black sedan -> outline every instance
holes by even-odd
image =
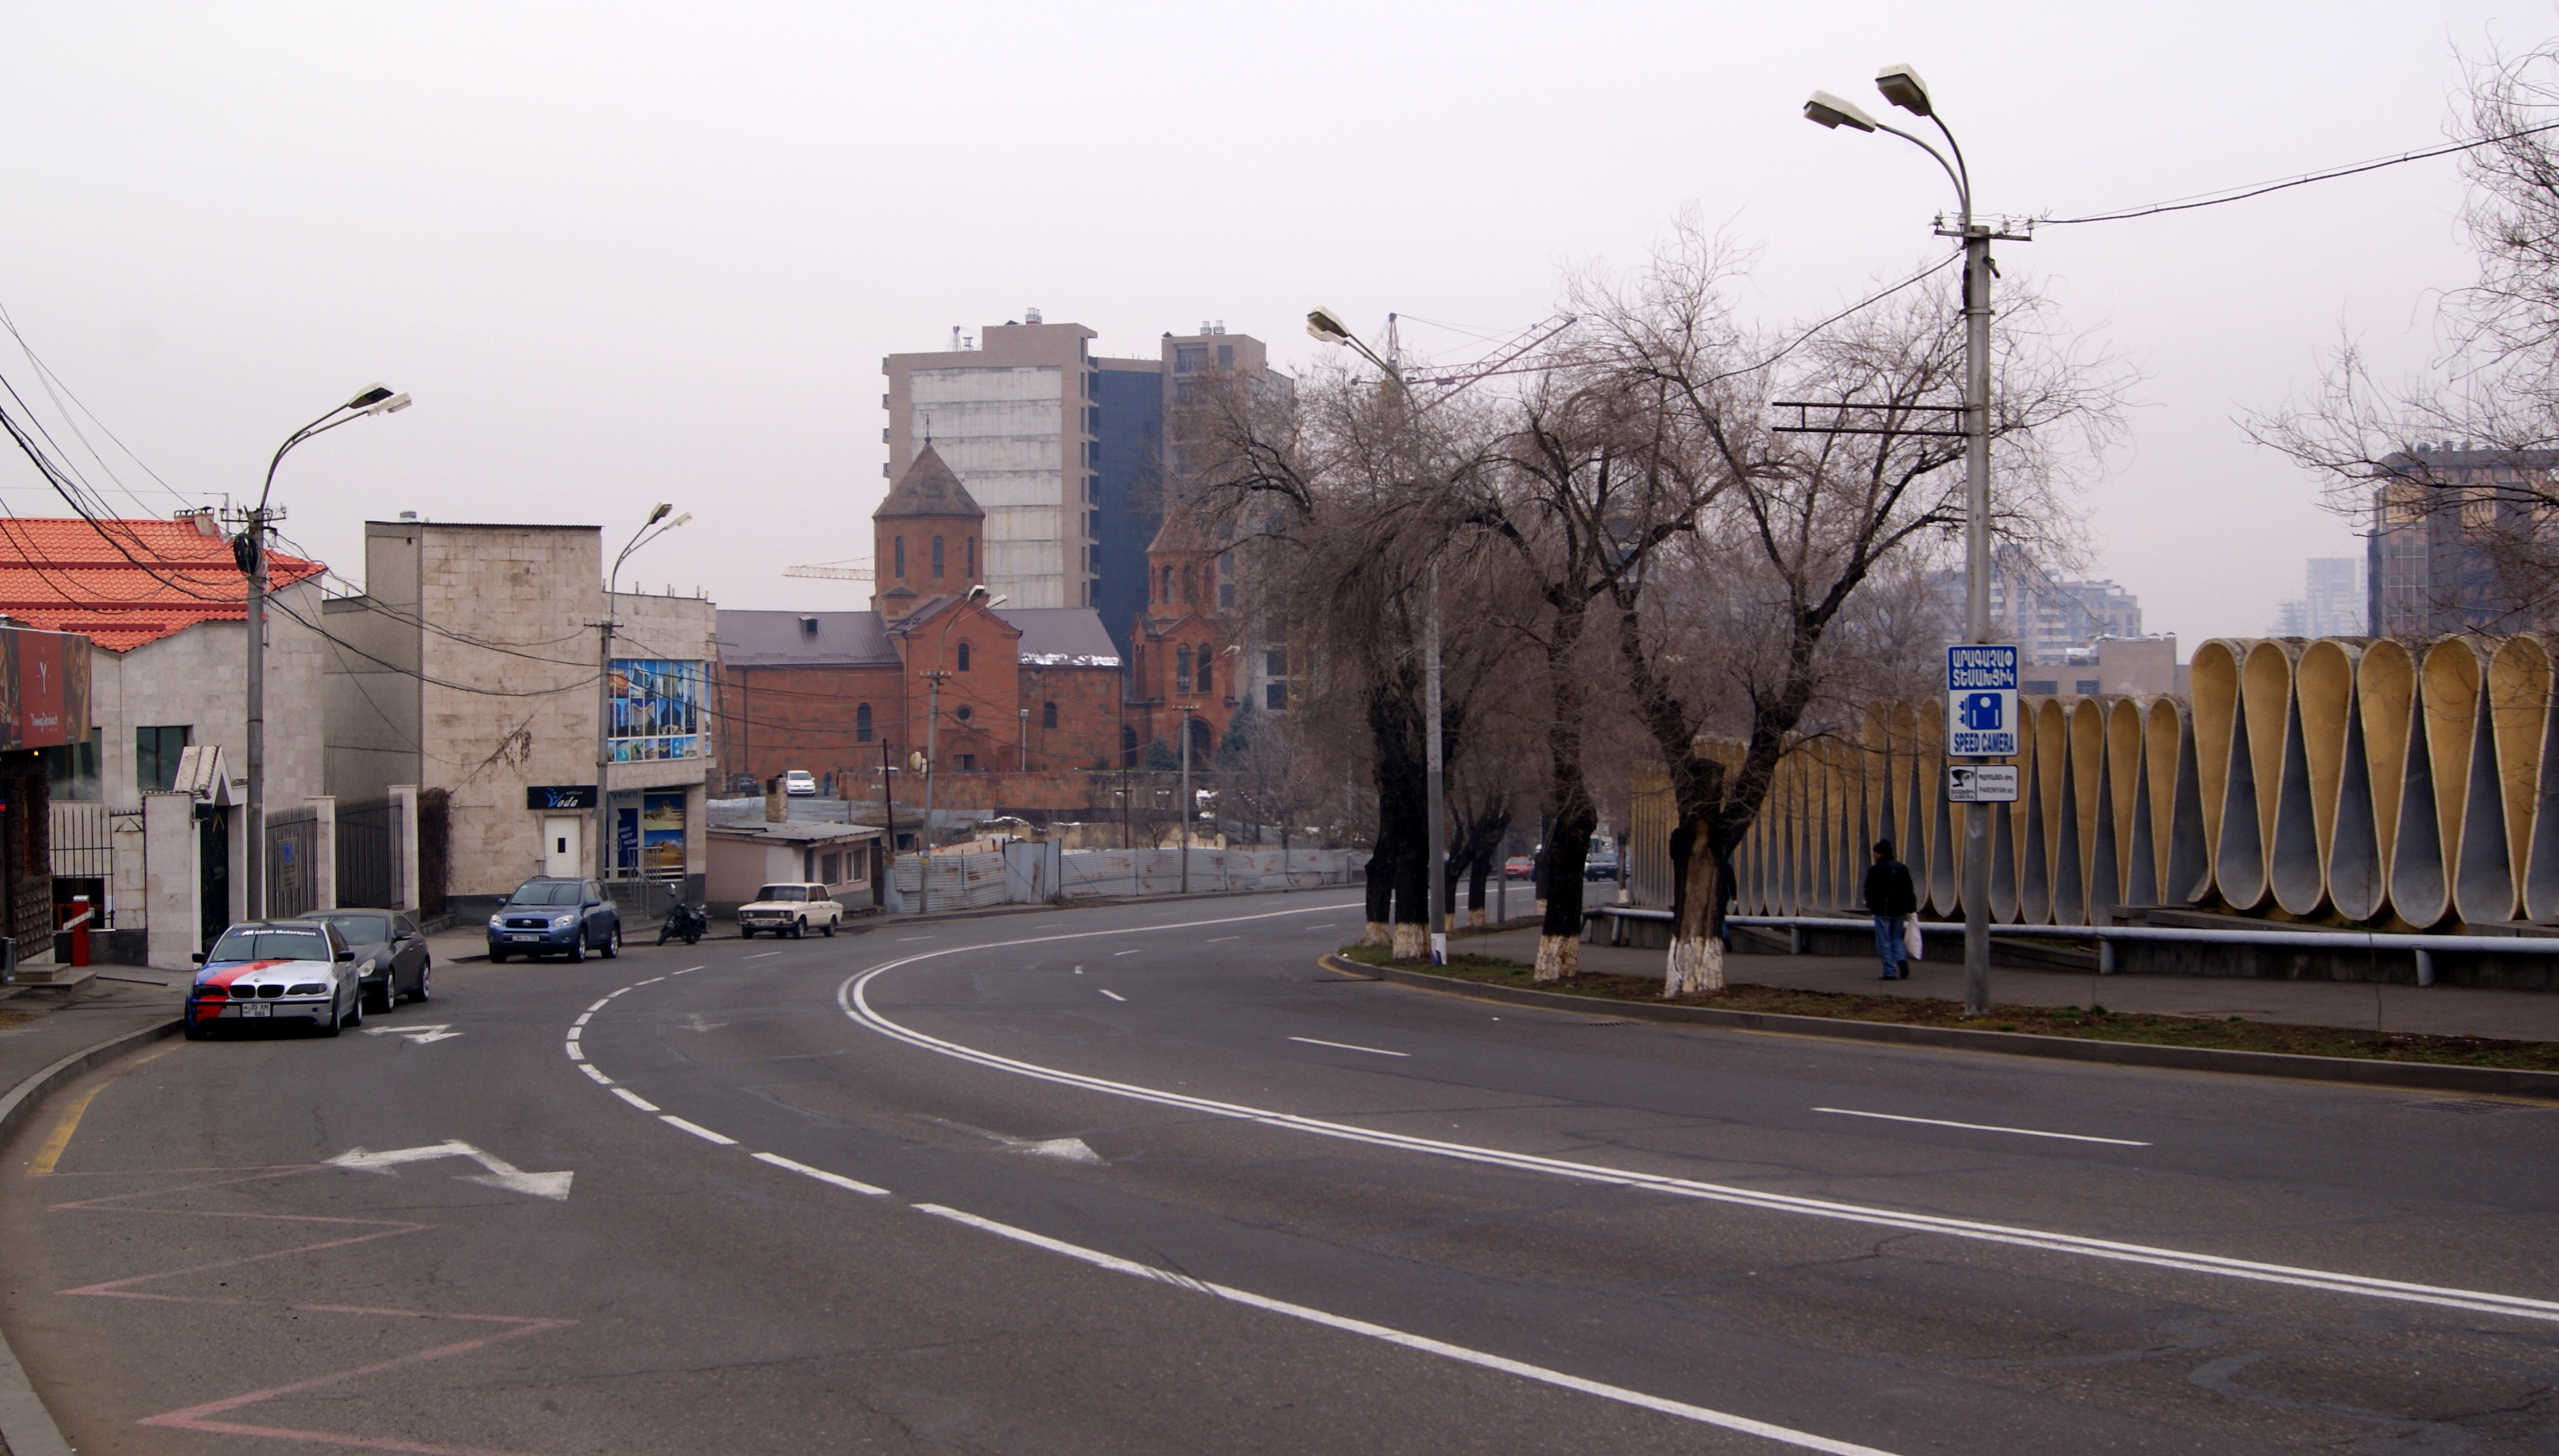
[[[410,917],[394,910],[339,909],[312,916],[333,926],[356,953],[366,1012],[389,1012],[403,994],[422,1003],[430,998],[431,959],[425,940]]]

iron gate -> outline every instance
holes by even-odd
[[[386,800],[354,804],[339,804],[336,813],[336,851],[338,896],[341,906],[392,909],[394,874],[394,803]]]
[[[267,817],[266,893],[269,917],[277,919],[299,918],[330,907],[320,905],[318,868],[315,857],[320,842],[317,814],[306,811]]]

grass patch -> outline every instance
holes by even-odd
[[[2408,1034],[2244,1020],[2111,1012],[2097,1008],[1994,1004],[1988,1018],[1965,1019],[1960,1002],[1944,999],[1832,992],[1733,983],[1720,994],[1680,997],[1677,1004],[1752,1012],[2067,1037],[2104,1041],[2559,1073],[2559,1043]],[[1594,999],[1661,1003],[1661,979],[1583,972],[1571,981],[1538,986],[1531,965],[1500,957],[1452,954],[1450,965],[1435,968],[1421,960],[1394,961],[1384,946],[1355,946],[1338,953],[1360,963],[1442,974],[1458,979],[1552,991]]]

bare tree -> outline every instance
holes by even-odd
[[[2493,52],[2470,68],[2466,112],[2455,128],[2481,142],[2463,155],[2472,192],[2463,222],[2480,267],[2476,282],[2445,295],[2437,320],[2446,353],[2431,371],[2390,384],[2377,379],[2352,339],[2340,342],[2312,397],[2246,417],[2251,438],[2293,459],[2321,481],[2323,506],[2349,521],[2378,533],[2411,537],[2466,558],[2463,581],[2429,583],[2432,599],[2407,604],[2421,630],[2518,631],[2559,625],[2559,134],[2544,129],[2559,121],[2559,41],[2513,57]]]
[[[1961,439],[1948,431],[1962,383],[1962,318],[1949,298],[1908,293],[1785,348],[1732,327],[1715,247],[1689,232],[1629,288],[1586,288],[1581,310],[1596,321],[1586,346],[1591,363],[1658,391],[1677,427],[1664,433],[1702,456],[1686,472],[1723,483],[1695,533],[1609,581],[1611,627],[1636,713],[1665,766],[1679,818],[1671,843],[1676,891],[1665,994],[1675,996],[1724,986],[1721,933],[1733,853],[1761,809],[1779,762],[1803,736],[1897,688],[1889,667],[1944,640],[1926,641],[1943,618],[1890,608],[1925,587],[1917,572],[1962,524]],[[2065,547],[2075,521],[2061,487],[2100,458],[2115,429],[2124,371],[2057,331],[2052,307],[2029,287],[2013,294],[1996,330],[1992,418],[1996,527],[2010,536]],[[1819,400],[1812,433],[1779,430],[1771,400]]]

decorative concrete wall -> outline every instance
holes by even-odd
[[[2434,640],[2215,639],[2197,646],[2186,695],[2026,697],[2023,706],[2020,801],[1993,807],[1993,871],[1987,893],[1995,920],[2028,924],[2089,924],[2121,906],[2180,906],[2281,920],[2421,930],[2559,921],[2559,728],[2550,645],[2530,636]],[[1735,862],[1746,913],[1808,913],[1853,907],[1871,843],[1893,838],[1934,915],[1957,916],[1962,808],[1947,803],[1939,704],[1878,703],[1849,732],[1805,740],[1783,763],[1765,808]]]

